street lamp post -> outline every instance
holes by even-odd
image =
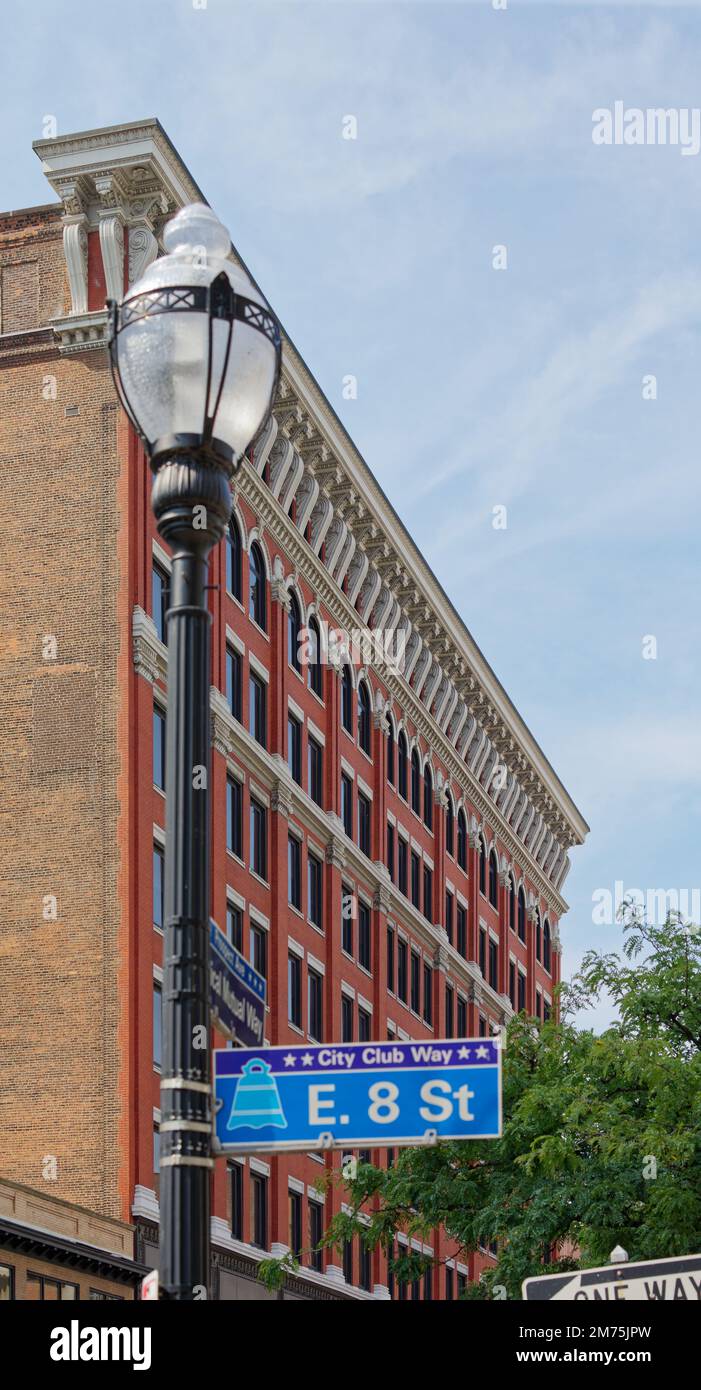
[[[160,1148],[160,1288],[165,1299],[191,1300],[207,1296],[209,1278],[211,1113],[209,989],[209,615],[206,600],[208,556],[226,532],[232,505],[230,483],[244,453],[270,414],[280,366],[279,324],[243,272],[228,259],[230,236],[207,205],[195,204],[181,210],[166,227],[163,239],[168,254],[155,261],[120,304],[110,303],[110,361],[121,403],[144,443],[153,473],[152,503],[159,533],[171,549],[172,569],[167,620],[168,660],[164,962]]]

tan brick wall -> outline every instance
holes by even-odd
[[[123,1216],[118,1200],[120,1095],[120,916],[117,899],[117,665],[119,641],[115,606],[118,579],[116,405],[104,353],[60,358],[48,332],[20,353],[0,338],[0,479],[4,561],[0,608],[0,719],[3,731],[0,771],[0,1063],[0,1174],[111,1217]],[[16,266],[22,255],[38,267],[40,323],[62,310],[65,290],[59,223],[54,213],[40,215],[35,229],[18,215],[0,219],[0,267]],[[51,894],[57,901],[56,921],[44,909]],[[12,312],[27,316],[18,301]]]

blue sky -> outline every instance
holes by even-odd
[[[620,100],[628,107],[693,108],[700,98],[701,17],[694,7],[669,4],[540,4],[514,0],[497,12],[489,0],[400,2],[265,0],[140,0],[27,0],[4,25],[0,88],[4,152],[2,204],[9,209],[47,201],[51,195],[30,146],[50,114],[61,132],[158,116],[503,683],[592,827],[564,888],[572,907],[563,929],[566,974],[590,945],[608,949],[620,942],[620,929],[592,922],[592,894],[604,887],[697,889],[701,762],[698,680],[701,627],[697,556],[701,487],[699,374],[701,159],[673,146],[594,146],[591,112]],[[352,372],[358,379],[358,400],[342,399],[342,378]],[[507,245],[508,270],[492,269],[492,247]],[[642,378],[657,376],[657,400],[643,400]],[[493,529],[492,507],[507,506],[507,530]],[[346,115],[357,117],[357,140],[341,139]],[[641,656],[646,634],[658,641],[655,661]]]

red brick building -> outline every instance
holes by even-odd
[[[271,422],[237,476],[230,535],[210,563],[212,630],[212,916],[268,978],[268,1043],[488,1035],[519,1009],[546,1018],[559,976],[562,893],[570,847],[583,841],[587,827],[288,337],[284,338],[282,382]],[[159,543],[149,503],[150,478],[141,447],[117,406],[106,363],[104,298],[120,295],[155,257],[166,217],[202,194],[156,121],[36,142],[58,204],[0,216],[0,450],[13,555],[3,608],[2,722],[12,730],[2,798],[9,907],[0,932],[5,965],[0,1030],[5,1078],[0,1176],[129,1227],[136,1273],[157,1255],[160,982],[162,954],[163,740],[168,660],[162,638],[169,558]],[[339,1154],[217,1161],[213,1178],[213,1295],[221,1298],[266,1297],[254,1274],[262,1252],[305,1246],[324,1229],[344,1193],[322,1179]],[[343,1255],[303,1256],[304,1274],[288,1280],[286,1298],[387,1298],[392,1282],[384,1253],[366,1254],[357,1243]],[[463,1279],[476,1277],[490,1254],[463,1257],[436,1231],[432,1277],[406,1296],[455,1298]],[[353,661],[342,660],[334,633],[349,640]]]

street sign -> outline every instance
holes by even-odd
[[[497,1138],[501,1132],[501,1061],[499,1040],[482,1038],[434,1042],[336,1044],[320,1046],[280,1046],[260,1049],[214,1050],[215,1151],[220,1153],[365,1147],[374,1148],[433,1143],[440,1139]]]
[[[641,1262],[607,1266],[574,1272],[531,1278],[524,1281],[522,1288],[524,1300],[576,1301],[701,1301],[701,1254]]]
[[[244,1046],[260,1047],[264,1041],[266,984],[264,977],[258,973],[232,945],[214,921],[210,918],[210,1005],[215,1026],[228,1037]]]

